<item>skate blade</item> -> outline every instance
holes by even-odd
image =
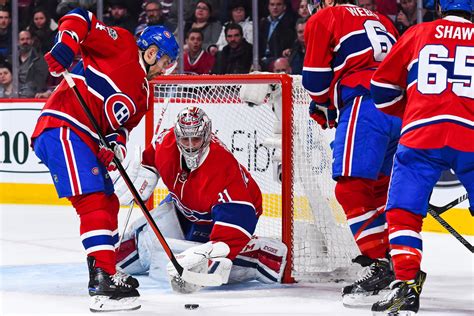
[[[344,306],[349,308],[370,307],[375,303],[383,298],[389,291],[388,289],[386,290],[381,290],[378,294],[362,293],[348,294],[344,295],[342,301]]]
[[[372,314],[374,316],[415,316],[417,313],[413,311],[398,311],[394,312],[386,311],[380,312],[382,311],[373,311]]]
[[[90,308],[90,312],[106,312],[119,311],[136,310],[140,308],[141,306],[138,301],[137,302],[138,297],[127,297],[119,299],[112,299],[107,296],[102,296],[98,295],[100,296],[95,296],[91,297]]]

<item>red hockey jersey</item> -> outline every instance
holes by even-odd
[[[323,104],[330,101],[338,108],[343,107],[340,102],[355,96],[369,93],[371,78],[374,70],[384,58],[398,37],[398,33],[390,20],[384,16],[363,8],[348,4],[325,8],[319,11],[308,20],[305,30],[306,53],[303,68],[303,85],[316,103]],[[350,87],[348,95],[340,96],[340,86]]]
[[[153,103],[153,93],[151,93],[144,65],[140,63],[139,51],[134,38],[126,29],[104,26],[91,12],[81,9],[74,9],[59,20],[59,30],[71,30],[78,34],[82,59],[71,73],[80,92],[98,123],[104,136],[120,130],[124,134],[128,134],[140,121],[147,110]],[[70,126],[93,151],[97,151],[98,136],[75,96],[73,92],[63,80],[45,104],[38,121],[32,137],[33,141],[45,129],[63,126]]]
[[[386,113],[403,117],[402,135],[399,143],[412,148],[433,149],[449,146],[460,151],[474,152],[474,23],[452,15],[442,19],[413,26],[406,32],[374,74],[371,87],[371,92],[377,107]]]
[[[222,241],[228,244],[231,250],[229,258],[233,260],[249,241],[255,230],[258,219],[262,212],[262,196],[259,187],[245,167],[241,166],[229,150],[213,135],[208,152],[202,159],[199,167],[191,171],[183,167],[183,161],[177,145],[173,129],[163,131],[154,143],[149,145],[142,155],[142,164],[156,170],[168,189],[176,207],[187,221],[181,223],[187,240],[202,241]],[[206,239],[199,238],[210,232]]]

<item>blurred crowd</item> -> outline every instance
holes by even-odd
[[[305,24],[310,15],[306,0],[258,0],[258,38],[253,37],[252,0],[186,0],[184,8],[184,51],[183,58],[184,72],[191,74],[243,74],[256,70],[294,74],[301,74],[305,52],[304,33]],[[43,55],[53,47],[59,19],[65,14],[76,7],[82,7],[96,13],[96,0],[18,0],[19,24],[18,42],[19,58],[19,83],[18,92],[20,98],[46,98],[58,83],[58,79],[49,74]],[[177,11],[177,1],[169,0],[104,0],[103,22],[109,26],[123,27],[136,36],[148,25],[163,25],[176,34],[178,20]],[[11,56],[12,46],[11,9],[10,0],[0,0],[0,98],[8,98],[12,96],[12,77]],[[359,6],[387,15],[391,19],[401,34],[411,26],[417,23],[417,0],[359,0]],[[432,0],[427,0],[423,9],[423,22],[435,19]],[[258,43],[258,69],[254,69],[253,50],[253,43]]]

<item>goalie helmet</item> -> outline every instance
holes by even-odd
[[[439,0],[439,4],[442,12],[453,11],[465,11],[472,15],[472,14],[474,10],[474,0]]]
[[[212,124],[210,119],[202,109],[191,106],[184,109],[178,114],[175,125],[174,131],[178,148],[185,160],[186,164],[189,169],[196,169],[199,165],[210,144],[212,131]]]
[[[158,61],[162,56],[166,55],[170,57],[171,63],[175,61],[178,57],[179,51],[179,46],[174,35],[165,27],[160,25],[154,25],[145,28],[137,40],[137,44],[140,49],[144,51],[145,50],[152,45],[156,45],[158,49],[156,57]]]

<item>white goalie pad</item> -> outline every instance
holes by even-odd
[[[239,94],[240,99],[245,102],[250,106],[258,106],[264,104],[266,101],[270,103],[279,102],[281,101],[281,89],[279,85],[273,84],[242,84]],[[272,73],[266,72],[252,72],[252,74],[270,74]]]
[[[263,283],[272,283],[281,282],[286,264],[287,248],[285,244],[276,239],[264,237],[258,237],[254,236],[239,254],[234,261],[234,265],[230,277],[231,282],[240,282],[252,280],[257,280]]]
[[[228,245],[222,242],[209,242],[188,249],[176,256],[176,259],[183,268],[190,271],[203,274],[215,274],[220,275],[223,284],[227,283],[232,266],[232,261],[226,257],[230,251]],[[174,291],[181,293],[191,293],[200,290],[202,286],[186,282],[179,277],[177,272],[172,263],[170,261],[167,266],[167,270],[171,285]]]
[[[159,179],[159,175],[155,172],[141,165],[141,153],[139,148],[135,153],[134,157],[127,166],[126,169],[127,174],[143,201],[146,201],[151,195]],[[115,192],[119,199],[121,205],[129,205],[134,199],[130,190],[121,176],[119,175],[114,182]]]

